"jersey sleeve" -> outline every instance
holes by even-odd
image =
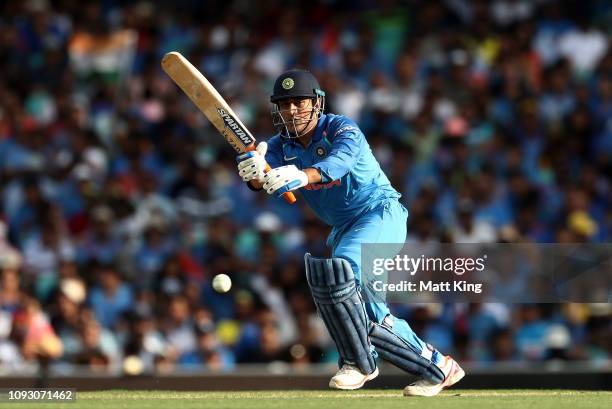
[[[271,168],[275,168],[283,166],[283,161],[282,144],[278,136],[274,136],[267,141],[268,145],[268,148],[266,153],[265,158],[267,162]]]
[[[311,166],[320,171],[322,178],[322,183],[329,183],[340,178],[349,173],[356,163],[365,137],[357,125],[346,119],[336,126],[332,127],[331,138],[330,137],[332,146],[329,155],[321,161]]]

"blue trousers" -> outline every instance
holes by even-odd
[[[386,317],[390,317],[393,321],[392,329],[394,333],[410,344],[414,351],[421,353],[426,346],[425,342],[420,339],[405,320],[394,317],[391,313],[387,304],[381,299],[380,294],[372,294],[370,289],[361,282],[361,243],[398,243],[398,252],[405,241],[407,232],[406,224],[408,213],[404,206],[395,199],[390,200],[364,214],[350,226],[344,229],[333,229],[327,243],[332,249],[332,257],[340,257],[349,261],[353,269],[357,281],[366,300],[376,300],[376,302],[365,302],[365,308],[370,320],[382,324]],[[434,349],[431,360],[438,365],[444,356]]]

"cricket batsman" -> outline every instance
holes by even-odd
[[[270,100],[275,105],[272,111],[273,123],[280,132],[267,141],[259,143],[256,150],[237,156],[239,174],[252,190],[264,190],[267,194],[279,196],[286,192],[300,189],[303,197],[319,218],[332,227],[326,243],[332,250],[332,259],[316,258],[307,253],[305,259],[307,280],[317,309],[334,341],[340,356],[339,371],[330,379],[330,388],[350,390],[359,388],[379,374],[375,359],[378,355],[403,370],[419,377],[417,381],[403,389],[406,396],[433,396],[457,382],[466,374],[453,358],[443,355],[416,335],[406,321],[393,316],[385,302],[363,302],[362,293],[370,300],[369,288],[361,283],[361,243],[405,243],[407,211],[399,201],[400,195],[392,186],[375,158],[365,137],[356,124],[344,116],[324,113],[325,95],[314,76],[306,70],[290,70],[277,77]],[[266,161],[273,169],[265,174]]]

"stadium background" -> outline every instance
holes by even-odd
[[[326,110],[355,118],[409,211],[409,240],[417,242],[610,242],[612,221],[610,184],[612,144],[612,6],[606,1],[272,1],[79,2],[34,0],[3,2],[0,6],[0,237],[0,366],[2,375],[33,374],[48,363],[37,358],[37,345],[58,335],[64,348],[60,357],[50,363],[54,375],[69,375],[85,369],[98,374],[121,374],[126,356],[138,356],[146,374],[239,370],[241,363],[270,363],[308,369],[308,364],[335,363],[337,355],[314,310],[303,276],[303,252],[325,255],[326,228],[300,202],[295,206],[249,191],[236,175],[233,153],[203,117],[161,71],[158,63],[165,52],[179,49],[213,81],[259,140],[272,135],[268,98],[274,77],[289,67],[311,68],[328,94]],[[422,337],[467,365],[493,369],[505,364],[578,362],[589,368],[611,368],[612,304],[422,304],[394,305],[396,315],[406,318]],[[229,295],[216,294],[209,281],[217,273],[229,273],[235,284]]]

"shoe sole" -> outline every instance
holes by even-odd
[[[465,371],[461,368],[457,362],[453,360],[453,365],[456,367],[451,370],[451,373],[440,386],[435,388],[433,386],[428,393],[412,393],[409,388],[409,386],[405,387],[403,391],[403,395],[408,397],[417,396],[430,397],[436,395],[444,389],[448,388],[457,383],[465,376]]]
[[[378,376],[379,372],[378,366],[374,372],[373,372],[365,377],[363,379],[360,383],[351,385],[341,385],[337,384],[334,380],[330,380],[329,387],[333,389],[346,390],[353,390],[361,388],[367,381],[374,379]]]

